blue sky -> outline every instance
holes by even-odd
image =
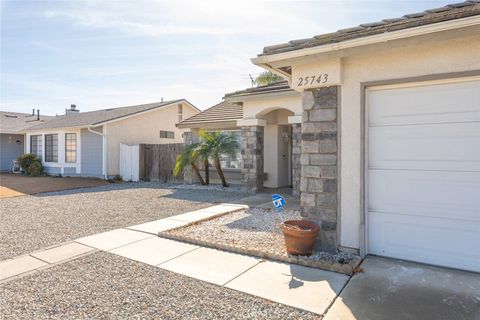
[[[260,53],[264,46],[333,31],[338,29],[442,6],[452,1],[252,1],[126,1],[1,1],[1,110],[28,112],[33,108],[39,108],[45,114],[62,114],[67,106],[74,103],[82,111],[144,103],[181,98],[185,98],[203,110],[220,101],[224,93],[250,87],[249,74],[256,75],[263,70],[251,64],[250,59]]]

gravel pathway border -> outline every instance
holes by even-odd
[[[158,233],[159,236],[167,239],[181,241],[200,246],[254,256],[264,259],[289,263],[341,273],[348,275],[353,275],[357,266],[361,263],[362,259],[358,256],[348,253],[340,252],[335,255],[330,254],[326,252],[315,252],[312,256],[308,257],[289,255],[282,255],[257,248],[252,249],[228,244],[221,243],[211,240],[203,240],[196,237],[190,236],[184,234],[178,234],[178,231],[185,230],[198,226],[207,221],[211,222],[218,218],[225,217],[233,212],[223,214],[204,220],[198,221],[188,225],[164,231]],[[263,210],[255,208],[249,210]],[[337,262],[342,260],[343,263]]]

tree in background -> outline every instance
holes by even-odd
[[[183,171],[186,166],[191,165],[193,171],[202,185],[208,184],[209,174],[209,159],[211,159],[214,164],[222,183],[223,188],[228,186],[220,161],[220,155],[226,155],[232,158],[236,157],[238,146],[237,141],[233,135],[220,132],[208,132],[202,129],[199,134],[200,142],[195,144],[187,145],[177,157],[173,173],[176,177]],[[203,161],[205,168],[205,172],[206,180],[203,179],[195,162],[200,159]]]
[[[222,183],[222,187],[228,187],[220,161],[220,156],[223,154],[227,155],[233,158],[236,154],[238,148],[238,144],[236,140],[232,135],[220,132],[211,132],[201,131],[200,134],[201,143],[211,159],[213,160],[214,164]]]
[[[206,184],[201,175],[198,168],[195,163],[199,155],[198,150],[199,144],[190,144],[185,147],[180,154],[176,157],[176,161],[173,173],[177,177],[186,167],[190,165],[193,171],[199,180],[202,185]]]
[[[260,73],[255,80],[255,82],[257,85],[258,86],[262,86],[278,82],[283,81],[284,79],[278,75],[270,71],[265,71],[261,73]]]

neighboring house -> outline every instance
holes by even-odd
[[[190,117],[200,111],[186,100],[179,100],[107,109],[88,112],[78,112],[78,110],[67,110],[67,114],[54,117],[45,122],[31,127],[26,130],[26,151],[38,154],[41,158],[46,172],[53,175],[60,174],[66,176],[83,176],[105,178],[119,175],[119,162],[120,144],[158,144],[183,142],[182,131],[175,125],[185,117]]]
[[[301,203],[303,216],[318,221],[321,228],[321,245],[325,248],[338,248],[409,260],[480,272],[480,82],[480,2],[468,1],[393,19],[388,19],[313,37],[267,47],[252,62],[287,78],[291,87],[302,94],[301,149]],[[255,119],[242,122],[242,132],[254,134],[253,140],[262,141],[265,123],[252,113]],[[263,177],[263,163],[253,160],[253,168],[243,169],[252,177]]]
[[[25,152],[25,133],[26,129],[43,122],[51,117],[40,115],[38,111],[36,115],[34,109],[31,114],[12,112],[0,111],[0,172],[7,172],[11,171],[13,162],[19,156]]]
[[[302,216],[318,222],[321,228],[319,245],[326,250],[333,249],[385,256],[480,272],[480,196],[480,3],[469,1],[406,16],[367,24],[305,39],[268,47],[252,62],[285,77],[289,82],[244,90],[226,95],[224,102],[178,124],[192,132],[186,144],[195,139],[195,131],[200,128],[211,130],[239,130],[241,137],[241,182],[247,190],[257,192],[265,186],[285,186],[285,175],[291,174],[290,183],[301,192]],[[282,163],[287,130],[293,131],[290,146],[292,153],[287,171]],[[228,111],[236,105],[243,108],[230,118]]]

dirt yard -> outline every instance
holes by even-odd
[[[6,198],[20,196],[28,194],[30,195],[39,193],[59,191],[73,189],[99,186],[108,184],[108,182],[100,179],[73,177],[66,177],[62,178],[56,177],[28,177],[17,174],[0,174],[0,198]]]

